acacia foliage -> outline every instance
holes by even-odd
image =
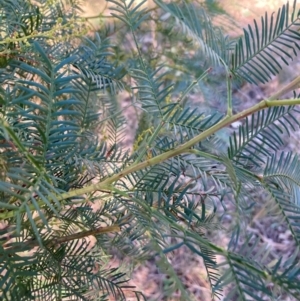
[[[0,217],[3,221],[0,244],[0,300],[125,300],[129,289],[138,301],[147,298],[127,285],[129,268],[109,268],[109,257],[116,252],[132,264],[155,258],[160,271],[169,276],[165,292],[167,297],[179,292],[181,300],[192,300],[168,258],[173,251],[184,246],[203,259],[213,300],[223,296],[223,289],[230,286],[223,297],[227,300],[260,300],[293,297],[297,299],[300,295],[298,254],[299,246],[299,160],[295,154],[277,151],[284,145],[283,136],[298,128],[297,109],[300,99],[295,91],[293,99],[279,99],[284,93],[296,87],[298,79],[260,103],[238,113],[232,93],[242,80],[255,84],[267,82],[298,55],[299,47],[299,14],[296,3],[283,5],[276,14],[265,14],[259,27],[256,22],[244,30],[244,35],[236,40],[229,39],[211,20],[206,11],[223,14],[207,0],[205,7],[187,2],[171,3],[155,0],[155,10],[148,10],[143,1],[110,0],[112,14],[116,19],[115,24],[105,24],[95,39],[85,38],[86,28],[78,17],[78,3],[71,1],[67,7],[59,1],[40,1],[34,4],[25,0],[2,0],[1,5],[1,26],[0,153]],[[273,212],[290,231],[296,247],[286,260],[269,256],[269,249],[247,235],[245,221],[255,203],[253,191],[266,195]],[[130,93],[133,107],[142,112],[133,152],[125,152],[126,121],[115,96],[123,88]],[[231,215],[236,217],[229,245],[225,248],[219,245],[206,233],[222,229],[220,209],[230,202]],[[157,17],[156,48],[144,48],[143,38],[147,35],[148,21]],[[237,130],[229,135],[221,131],[236,121],[243,121]],[[199,89],[206,101],[196,105],[190,100]],[[210,100],[216,98],[216,81],[221,89],[217,97],[221,105],[217,108]],[[122,38],[118,45],[111,45],[108,37],[117,39],[119,33]],[[134,55],[128,50],[128,44],[133,46]],[[217,264],[216,255],[224,259]]]

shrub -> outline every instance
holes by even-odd
[[[126,300],[125,293],[130,288],[138,301],[147,297],[127,285],[129,266],[155,258],[159,269],[169,277],[165,295],[171,296],[178,291],[182,300],[192,300],[167,257],[183,245],[203,259],[214,300],[221,296],[223,288],[231,286],[224,299],[229,300],[273,300],[290,296],[298,300],[300,294],[299,243],[299,161],[297,155],[279,150],[284,144],[282,137],[298,127],[297,109],[300,99],[295,91],[292,99],[281,98],[297,87],[300,81],[299,77],[269,97],[239,112],[233,93],[235,87],[245,81],[255,85],[267,82],[296,56],[299,50],[299,10],[286,4],[275,14],[262,16],[260,29],[255,20],[238,40],[230,40],[208,17],[207,11],[223,15],[218,6],[206,0],[207,7],[187,2],[171,3],[155,0],[156,6],[150,11],[134,1],[110,0],[112,14],[118,21],[102,27],[95,39],[84,37],[88,29],[78,15],[78,3],[71,1],[67,6],[58,1],[1,0],[1,87],[0,92],[1,108],[1,142],[0,217],[2,221],[0,256],[1,279],[1,300]],[[270,214],[277,216],[289,229],[296,247],[287,260],[270,256],[269,249],[250,237],[245,222],[251,213],[257,193],[268,199]],[[130,93],[133,107],[142,112],[132,152],[125,151],[126,121],[115,95],[123,88]],[[220,246],[208,232],[222,229],[221,207],[227,207],[226,213],[235,217],[230,230],[231,239],[227,247]],[[157,18],[157,27],[154,31],[156,48],[139,41],[146,37],[150,18]],[[109,268],[109,258],[116,252],[130,263],[124,268]],[[124,38],[118,45],[111,45],[108,37],[113,33]],[[241,121],[236,131],[221,132],[237,121]],[[213,102],[217,85],[220,90],[218,108]],[[200,89],[203,102],[193,102],[191,96],[199,95]],[[129,44],[134,45],[133,56],[128,49]],[[216,255],[223,259],[217,264]]]

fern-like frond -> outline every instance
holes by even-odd
[[[165,74],[159,74],[159,71],[161,71],[162,67],[152,72],[145,67],[141,70],[135,69],[131,70],[133,78],[137,81],[137,86],[133,88],[138,90],[138,98],[141,102],[143,107],[148,113],[152,115],[154,114],[158,117],[162,118],[164,116],[163,111],[163,107],[165,104],[165,100],[166,96],[170,93],[170,86],[164,87],[163,83],[160,79]],[[163,87],[160,89],[161,85]]]
[[[227,54],[228,56],[227,45],[228,43],[220,30],[214,27],[210,19],[204,10],[184,1],[182,7],[174,3],[166,4],[163,1],[155,0],[155,3],[168,13],[175,19],[175,24],[170,25],[170,28],[173,32],[177,26],[183,33],[189,37],[200,46],[200,50],[210,65],[217,66],[221,65],[227,69],[226,61],[228,61]]]
[[[34,255],[29,253],[30,248],[25,245],[21,242],[17,241],[14,244],[15,249],[7,250],[5,248],[5,239],[10,240],[13,232],[9,227],[0,230],[1,239],[0,254],[0,269],[1,273],[0,284],[0,292],[2,300],[23,300],[20,298],[27,298],[31,296],[27,283],[22,283],[22,278],[25,274],[30,277],[35,277],[37,274],[37,272],[30,269],[31,264],[38,264],[38,259]],[[14,236],[14,239],[19,239],[19,236]],[[20,253],[15,252],[17,248]]]
[[[117,68],[111,64],[108,60],[108,58],[111,53],[109,50],[110,45],[105,40],[101,41],[100,37],[96,34],[96,41],[94,42],[86,38],[85,40],[85,44],[81,44],[83,45],[74,51],[72,51],[72,55],[77,55],[77,60],[73,64],[75,69],[79,70],[85,80],[89,79],[95,84],[97,88],[104,91],[107,89],[114,95],[117,91],[124,89],[122,83],[120,80],[124,75],[124,70],[122,66]]]
[[[244,166],[249,166],[258,167],[265,163],[266,158],[269,156],[271,150],[275,152],[284,145],[281,135],[290,133],[290,128],[296,131],[295,124],[299,125],[295,115],[298,111],[296,107],[274,107],[266,110],[259,111],[257,114],[251,116],[251,118],[246,118],[244,125],[239,126],[238,133],[234,132],[229,141],[230,145],[228,149],[228,154],[230,159],[234,159],[236,163],[241,164]],[[295,121],[294,125],[291,120]]]
[[[37,300],[48,300],[70,298],[76,298],[73,300],[89,300],[88,296],[91,291],[97,292],[98,296],[107,297],[110,295],[114,296],[116,299],[125,300],[125,297],[122,288],[124,281],[124,274],[118,272],[117,269],[102,269],[100,261],[97,265],[97,256],[87,254],[88,248],[88,243],[80,240],[63,245],[54,250],[49,251],[48,253],[44,252],[38,256],[39,262],[35,267],[38,272],[38,276],[31,279],[30,283],[32,295]],[[72,277],[67,278],[63,275],[72,275]],[[57,276],[57,271],[59,271],[61,276]],[[77,268],[73,268],[75,261]]]
[[[199,134],[212,126],[222,119],[223,115],[217,112],[211,113],[207,113],[207,114],[199,112],[199,109],[182,108],[178,107],[178,110],[171,108],[166,112],[171,111],[171,117],[167,119],[166,124],[166,129],[168,132],[171,131],[174,133],[174,137],[179,143],[183,143],[183,142],[193,138],[194,136]]]
[[[68,68],[76,61],[77,55],[69,56],[55,65],[40,45],[36,43],[34,50],[41,63],[40,69],[27,63],[14,62],[18,72],[18,76],[11,90],[3,91],[5,99],[3,108],[2,131],[1,138],[8,142],[6,150],[2,155],[8,162],[6,177],[1,182],[3,198],[2,203],[15,210],[18,223],[18,230],[21,230],[21,215],[25,213],[31,222],[35,235],[40,236],[29,208],[34,207],[45,225],[48,223],[42,208],[44,204],[56,214],[60,205],[55,197],[62,191],[67,191],[74,183],[80,183],[77,176],[84,171],[74,164],[79,158],[90,160],[97,157],[93,153],[93,148],[88,149],[87,145],[98,147],[98,141],[92,133],[92,127],[98,112],[91,112],[92,106],[88,103],[92,102],[93,84],[87,77],[83,80],[81,75],[72,73]],[[31,75],[31,79],[23,78],[23,72]],[[112,152],[108,155],[112,158],[116,157],[117,152]],[[114,140],[114,145],[122,137],[118,135]],[[114,126],[108,134],[113,138]],[[42,201],[43,205],[37,201],[38,197]],[[9,160],[12,155],[15,161]],[[104,158],[109,156],[105,153]]]
[[[289,295],[295,297],[299,295],[299,288],[297,284],[300,271],[299,267],[295,260],[299,253],[298,249],[293,252],[286,262],[282,262],[282,258],[271,263],[268,260],[268,255],[270,251],[270,247],[260,244],[260,239],[258,236],[256,239],[249,235],[238,249],[239,255],[235,254],[237,250],[235,244],[229,244],[229,251],[226,255],[226,260],[219,266],[225,269],[223,276],[219,280],[216,286],[220,288],[231,283],[231,289],[224,299],[229,301],[233,299],[240,300],[256,300],[261,301],[267,298],[272,300],[279,295],[285,296]],[[286,269],[286,273],[282,273],[282,269]],[[235,252],[231,251],[233,246]],[[273,287],[270,287],[271,282]]]
[[[146,8],[142,8],[143,6],[146,2],[146,0],[144,0],[140,1],[137,5],[134,5],[134,1],[118,0],[106,0],[109,2],[114,4],[116,5],[109,8],[113,11],[111,15],[120,20],[125,24],[132,30],[136,30],[140,24],[144,21],[149,17],[149,13],[148,13]]]
[[[300,225],[299,221],[300,215],[300,208],[298,204],[298,200],[295,199],[295,189],[300,186],[300,175],[299,171],[300,169],[299,160],[297,156],[290,153],[285,154],[283,151],[279,158],[275,155],[271,156],[268,160],[264,172],[264,180],[263,185],[270,194],[277,206],[277,210],[285,223],[286,223],[294,238],[299,248],[300,244],[300,234],[299,230]]]
[[[254,26],[248,25],[248,29],[244,29],[244,36],[238,40],[233,51],[230,66],[232,72],[244,78],[251,83],[267,83],[272,77],[272,75],[277,75],[282,68],[283,64],[289,65],[289,62],[296,56],[300,49],[299,45],[300,37],[299,29],[300,27],[300,10],[298,11],[296,7],[296,0],[290,11],[289,2],[281,7],[276,14],[272,13],[270,16],[267,12],[261,18],[261,30],[256,20],[254,20]]]

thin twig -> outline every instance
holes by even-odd
[[[112,226],[105,227],[101,227],[94,229],[86,231],[77,232],[77,233],[66,236],[60,237],[52,237],[49,241],[49,238],[45,243],[46,246],[50,246],[62,244],[70,241],[83,238],[91,235],[95,236],[107,233],[119,232],[120,230],[120,226],[116,225],[112,225]],[[22,252],[27,251],[28,248],[32,249],[33,248],[40,245],[38,241],[34,239],[35,240],[29,240],[24,242],[22,241],[21,245],[17,242],[5,243],[7,244],[2,245],[6,253],[10,252]]]

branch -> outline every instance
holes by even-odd
[[[300,75],[290,83],[281,89],[277,92],[272,95],[268,100],[276,100],[285,94],[299,87],[300,87]]]
[[[243,111],[231,116],[226,116],[216,124],[187,142],[181,145],[176,148],[139,163],[134,163],[123,170],[106,179],[101,182],[83,188],[77,189],[57,195],[56,197],[58,201],[62,201],[88,193],[96,191],[105,190],[114,191],[112,184],[129,174],[136,172],[145,168],[159,164],[171,158],[190,151],[193,146],[225,127],[237,121],[264,109],[270,107],[288,105],[300,105],[300,99],[293,99],[273,100],[275,93],[270,99],[264,100],[253,106]],[[0,213],[0,219],[4,220],[15,216],[15,211],[18,210],[26,211],[25,207],[21,209],[18,207],[15,208],[6,210]],[[35,211],[35,206],[33,205],[29,205],[30,210]],[[44,201],[39,201],[38,203],[39,207],[44,205]],[[16,146],[18,143],[11,137]],[[286,90],[285,88],[280,91]],[[85,200],[81,201],[85,203]],[[298,81],[300,82],[300,77]]]
[[[78,232],[74,234],[66,236],[60,237],[54,237],[47,241],[45,243],[46,246],[57,245],[65,243],[74,240],[83,238],[91,235],[96,236],[102,234],[115,232],[119,232],[120,231],[120,227],[116,225],[112,225],[112,226],[105,227],[101,227],[91,230]],[[5,252],[22,252],[25,250],[23,249],[31,248],[31,249],[37,246],[39,246],[39,244],[38,240],[27,240],[29,241],[22,242],[21,245],[17,242],[8,243],[3,245],[2,247],[4,248]]]
[[[99,183],[92,185],[79,189],[64,193],[58,196],[58,200],[63,200],[98,190],[107,189],[111,189],[109,186],[122,178],[127,175],[145,168],[159,164],[171,158],[179,155],[189,151],[191,147],[217,132],[219,130],[237,121],[255,113],[256,112],[264,109],[270,107],[286,105],[295,105],[300,104],[300,99],[288,99],[284,100],[264,100],[254,106],[232,116],[228,116],[224,117],[221,121],[216,124],[209,129],[196,136],[192,139],[174,149],[168,151],[162,154],[156,156],[150,159],[144,161],[140,163],[134,164],[126,168],[122,171],[110,177]]]

